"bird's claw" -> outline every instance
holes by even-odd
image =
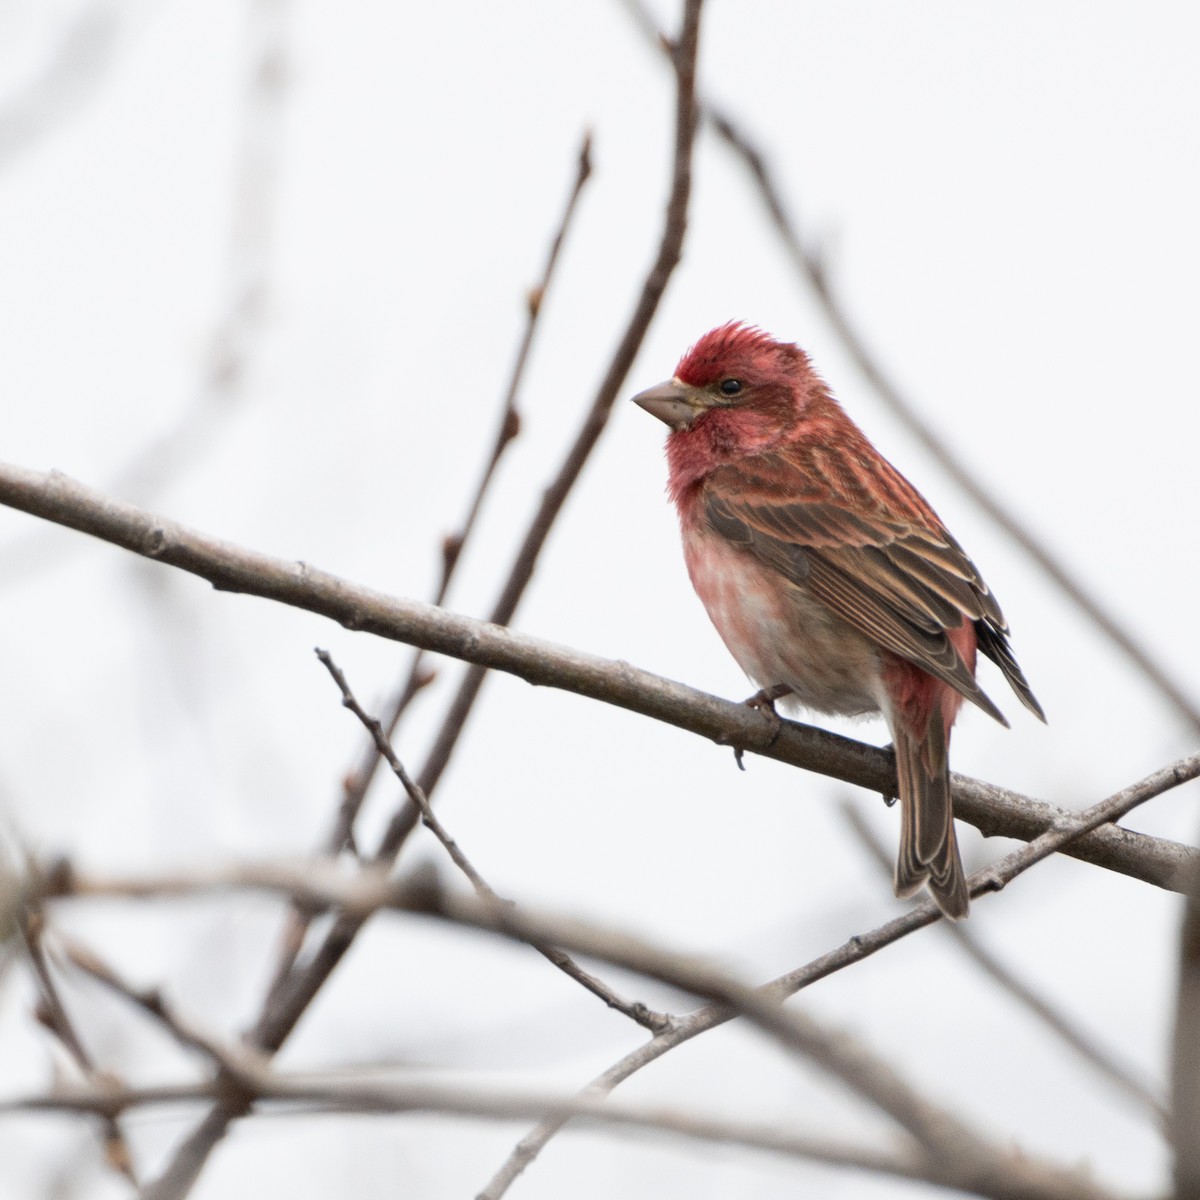
[[[786,685],[779,684],[771,687],[761,689],[743,702],[745,706],[760,712],[772,722],[772,736],[767,744],[771,746],[778,737],[782,727],[782,721],[775,707],[775,702],[791,693],[791,688]]]
[[[762,713],[772,724],[771,734],[764,746],[769,747],[775,743],[782,729],[782,720],[775,708],[775,702],[790,693],[791,689],[786,685],[776,685],[761,689],[743,702],[745,706]],[[744,748],[734,748],[735,760],[739,769],[744,771]]]

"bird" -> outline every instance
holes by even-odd
[[[667,492],[678,513],[685,563],[693,586],[728,651],[761,690],[748,702],[773,709],[776,700],[829,715],[883,714],[893,742],[901,816],[900,842],[894,877],[896,896],[907,899],[926,886],[942,913],[955,920],[968,916],[969,895],[954,828],[949,771],[949,738],[964,699],[1008,727],[1008,721],[975,680],[977,651],[995,663],[1021,702],[1042,721],[1047,720],[1009,646],[1009,630],[1001,609],[974,564],[918,490],[885,459],[843,409],[802,349],[741,321],[731,321],[705,334],[682,356],[671,379],[634,395],[633,402],[666,424]]]

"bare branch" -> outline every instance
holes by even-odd
[[[219,1078],[219,1085],[226,1091],[232,1089],[240,1093],[253,1092],[261,1074],[267,1067],[267,1060],[245,1048],[228,1045],[203,1031],[177,1014],[159,990],[137,988],[119,975],[90,950],[68,939],[62,939],[63,953],[75,968],[137,1008],[151,1018],[182,1046],[199,1054],[211,1063]]]
[[[517,403],[546,295],[554,277],[561,250],[574,218],[582,192],[591,175],[591,134],[586,133],[580,146],[575,180],[551,243],[539,282],[528,292],[525,329],[515,357],[493,446],[460,529],[444,538],[442,572],[432,603],[440,607],[445,601],[463,551],[470,540],[499,464],[507,448],[518,435],[521,423]],[[423,650],[414,655],[408,675],[385,710],[382,726],[391,735],[412,698],[429,677],[423,666]],[[373,745],[366,752],[350,783],[341,823],[351,820],[364,799],[380,760]],[[340,842],[331,851],[342,848]]]
[[[87,1080],[104,1082],[102,1074],[78,1033],[61,997],[48,961],[43,941],[44,916],[37,906],[25,906],[22,914],[21,931],[27,956],[39,990],[38,1019],[58,1040]],[[130,1148],[118,1121],[114,1114],[102,1117],[104,1157],[109,1166],[137,1185]]]
[[[252,594],[330,617],[347,627],[415,645],[518,676],[533,684],[559,688],[637,712],[716,741],[879,792],[895,793],[894,761],[890,753],[795,721],[776,723],[747,706],[722,700],[618,661],[607,660],[417,602],[386,596],[303,564],[277,559],[200,534],[122,502],[98,494],[56,472],[40,473],[0,462],[0,502],[209,579],[218,589]],[[1183,890],[1200,852],[1177,843],[1108,826],[1069,843],[1066,854],[1173,891]],[[989,835],[1031,840],[1072,816],[1064,810],[955,773],[953,777],[955,814]],[[1172,768],[1171,784],[1194,777],[1196,759],[1184,759]],[[395,840],[389,837],[382,849],[387,853]]]
[[[507,904],[491,887],[473,865],[434,812],[424,792],[413,780],[391,746],[380,722],[365,712],[354,695],[343,673],[327,651],[317,649],[317,656],[332,676],[343,697],[342,702],[366,728],[381,759],[386,761],[421,814],[422,823],[432,832],[481,898]],[[536,950],[562,971],[608,1005],[654,1033],[669,1027],[670,1019],[664,1014],[652,1011],[644,1004],[626,1000],[560,950],[547,944],[531,943]]]
[[[677,77],[676,130],[671,191],[658,255],[643,285],[637,305],[588,414],[557,475],[546,490],[490,618],[500,627],[510,620],[534,570],[539,553],[561,508],[606,424],[609,413],[681,253],[690,190],[692,149],[697,118],[694,99],[695,58],[697,53],[700,0],[687,0],[679,51],[675,57]],[[280,1043],[353,940],[358,928],[344,924],[334,926],[290,996],[280,995],[254,1031],[255,1042],[266,1049]],[[486,673],[483,668],[494,666],[475,657],[452,703],[417,781],[427,796],[432,794],[460,738]],[[392,861],[417,821],[417,808],[409,806],[399,811],[390,823],[376,853],[376,861]]]
[[[1157,1124],[1164,1127],[1169,1119],[1165,1103],[1126,1066],[1087,1034],[1071,1019],[983,946],[970,928],[960,922],[943,922],[943,928],[965,953],[1000,987],[1057,1036],[1088,1065],[1106,1078],[1119,1090],[1153,1116]],[[892,870],[888,852],[863,819],[860,812],[848,803],[842,803],[843,815],[857,838],[889,879]]]
[[[339,881],[311,868],[290,871],[278,868],[227,870],[199,876],[167,876],[157,880],[96,880],[59,871],[60,882],[77,895],[154,895],[168,888],[182,893],[189,885],[239,884],[285,890],[287,894],[306,903],[333,901],[360,917],[384,907],[423,914],[532,943],[550,942],[660,980],[717,1001],[693,1017],[706,1017],[708,1028],[737,1014],[747,1018],[789,1050],[813,1062],[886,1114],[922,1145],[932,1178],[994,1198],[1080,1195],[1078,1177],[1054,1164],[1035,1161],[1022,1152],[995,1146],[957,1117],[922,1096],[885,1063],[846,1035],[830,1032],[807,1015],[781,1007],[788,989],[775,984],[759,989],[750,988],[702,960],[673,953],[632,936],[574,920],[499,903],[489,897],[447,892],[432,869],[400,881],[380,872]],[[246,1079],[247,1103],[270,1092],[258,1079]],[[690,1018],[654,1041],[678,1045]],[[1088,819],[1102,820],[1114,801],[1097,806]],[[561,1113],[545,1119],[560,1125],[568,1118]],[[937,918],[933,904],[925,906],[929,921]],[[1088,822],[1079,820],[1075,832]]]
[[[794,1128],[729,1120],[672,1108],[623,1105],[584,1095],[572,1097],[531,1090],[493,1087],[485,1089],[431,1082],[347,1080],[338,1076],[273,1073],[260,1081],[259,1104],[281,1115],[321,1112],[358,1113],[427,1113],[502,1120],[545,1118],[569,1119],[583,1126],[660,1132],[692,1139],[765,1151],[795,1159],[948,1186],[954,1185],[919,1153],[885,1151],[796,1132]],[[189,1103],[218,1098],[213,1085],[167,1085],[141,1088],[75,1088],[50,1095],[34,1095],[0,1102],[0,1113],[37,1112],[66,1114],[123,1112],[136,1107]],[[1112,1194],[1080,1178],[1069,1179],[1063,1190],[1028,1192],[1026,1196],[1060,1200],[1107,1200]]]
[[[996,865],[973,875],[968,882],[973,896],[1002,885],[1099,822],[1113,820],[1183,780],[1175,778],[1178,764],[1158,772],[1061,823],[1030,845],[1013,852]],[[938,921],[941,915],[933,901],[926,901],[898,918],[864,934],[763,986],[762,991],[782,1000],[834,972],[856,963],[919,929]],[[674,1029],[659,1035],[612,1065],[583,1089],[587,1095],[606,1093],[675,1047],[730,1020],[734,1014],[727,1005],[712,1004],[678,1020]],[[477,1200],[498,1200],[565,1123],[548,1118],[519,1141]],[[1200,767],[1200,755],[1183,762]]]

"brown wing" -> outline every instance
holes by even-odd
[[[705,493],[705,516],[710,527],[805,589],[873,643],[913,663],[951,686],[1003,724],[1008,722],[980,687],[946,633],[968,619],[975,625],[980,650],[998,664],[1021,700],[1044,721],[1044,716],[1007,646],[1005,618],[970,560],[910,486],[889,467],[882,481],[889,489],[903,488],[901,509],[912,519],[897,519],[865,504],[853,510],[832,500],[827,492],[818,498],[810,475],[804,500],[786,496],[779,484],[796,470],[796,464],[764,455],[758,462],[752,479],[723,487],[722,471],[715,474]]]

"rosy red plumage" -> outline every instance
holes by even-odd
[[[1008,629],[1000,609],[977,570],[923,497],[875,448],[838,404],[801,349],[737,321],[706,333],[680,360],[673,379],[639,394],[634,401],[672,427],[667,442],[668,492],[679,513],[685,559],[692,583],[732,655],[763,691],[829,714],[882,713],[893,735],[901,808],[901,839],[895,877],[896,894],[907,897],[926,883],[944,914],[965,917],[970,902],[954,831],[948,767],[949,732],[965,697],[1004,724],[1008,723],[975,680],[976,650],[995,661],[1022,702],[1041,719],[1046,719],[1008,645]]]

